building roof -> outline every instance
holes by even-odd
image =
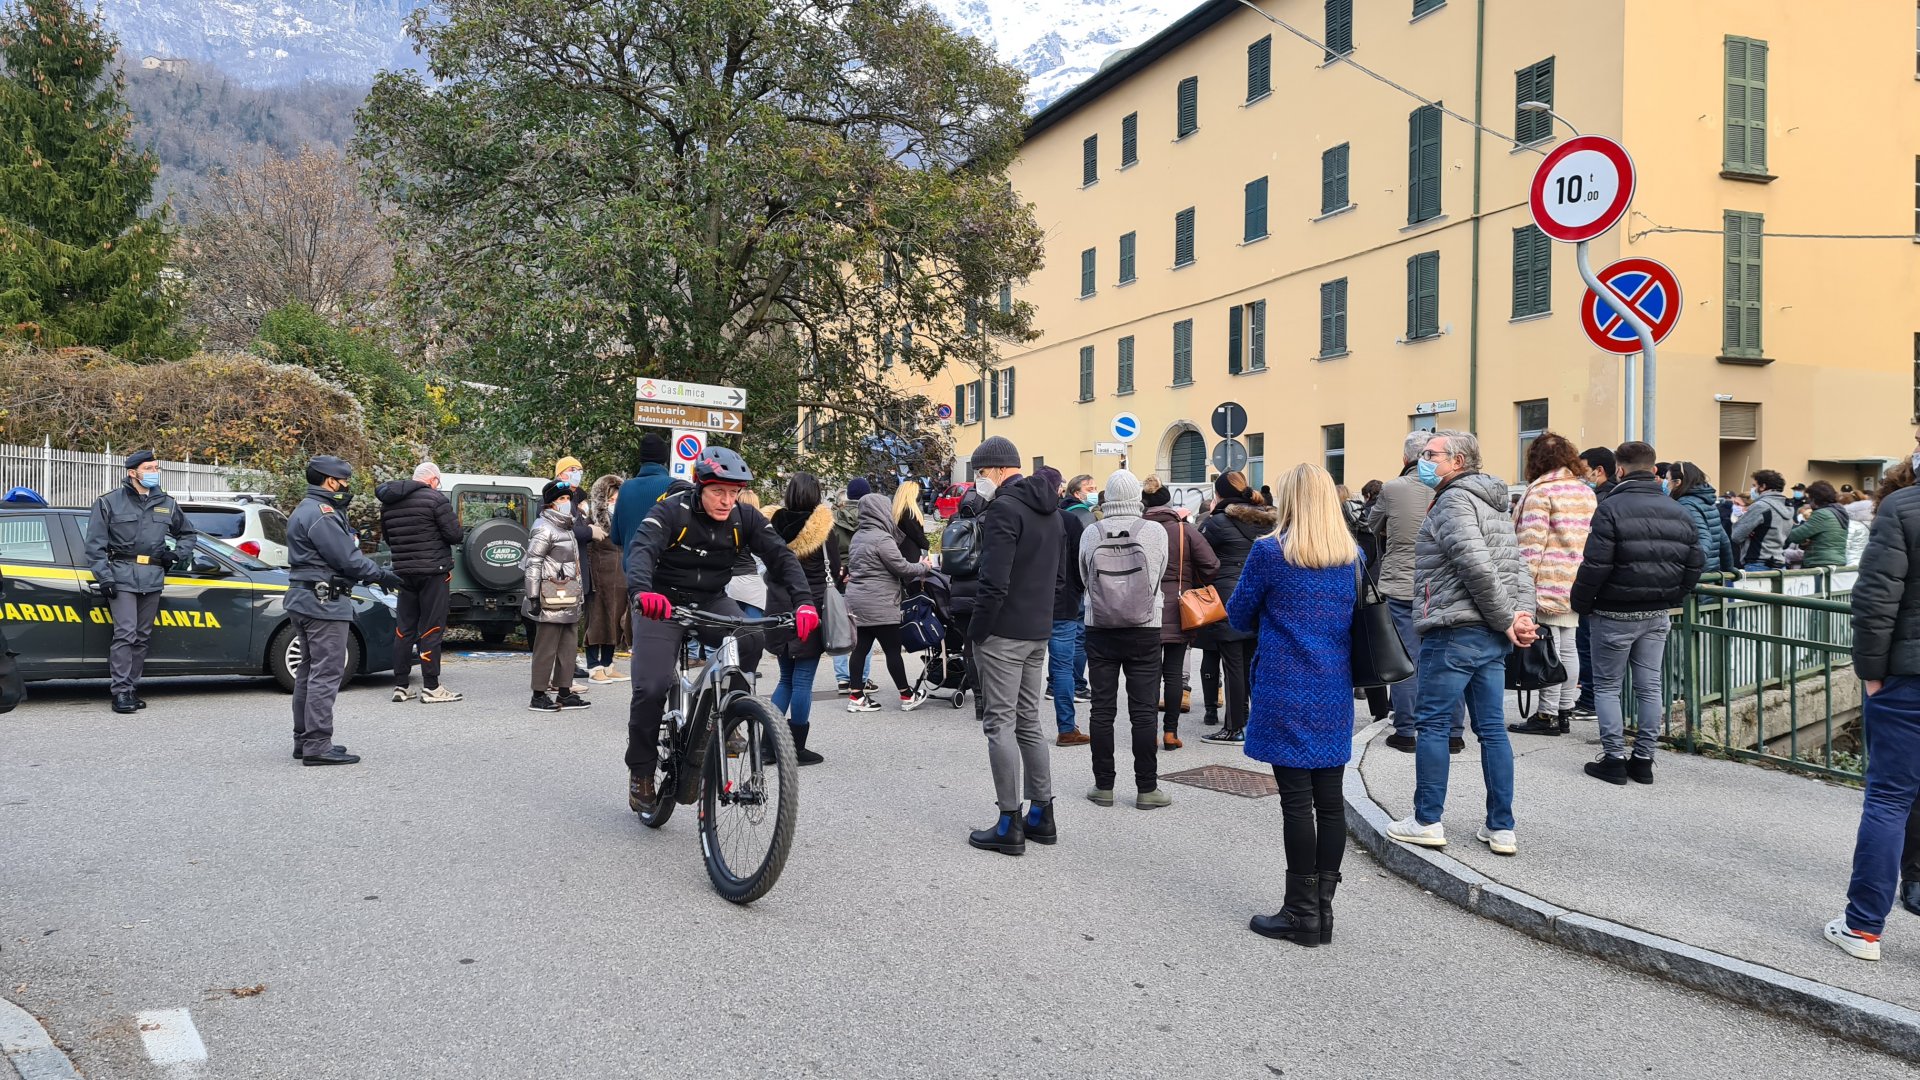
[[[1127,80],[1160,58],[1244,6],[1239,0],[1206,0],[1171,25],[1118,59],[1110,59],[1092,76],[1050,103],[1031,118],[1026,133],[1029,139],[1067,118],[1076,111]]]

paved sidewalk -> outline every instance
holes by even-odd
[[[6,1080],[79,1080],[69,1059],[38,1019],[26,1010],[0,997],[0,1078]]]
[[[1748,764],[1663,752],[1656,758],[1656,784],[1616,787],[1585,775],[1581,767],[1599,753],[1596,724],[1575,722],[1571,734],[1555,737],[1515,735],[1518,857],[1500,858],[1474,840],[1485,799],[1477,741],[1452,760],[1446,818],[1449,855],[1494,880],[1568,908],[1906,1007],[1920,1009],[1920,921],[1897,907],[1889,921],[1883,962],[1853,960],[1823,939],[1820,929],[1843,908],[1862,793],[1856,789]],[[1360,769],[1370,796],[1397,819],[1410,812],[1415,759],[1374,739]]]

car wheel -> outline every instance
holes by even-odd
[[[270,639],[266,657],[266,669],[282,689],[289,692],[293,690],[303,655],[301,643],[292,624],[288,623],[279,628]],[[347,651],[347,668],[349,679],[361,673],[364,650],[357,633],[350,632]]]
[[[483,629],[480,633],[481,639],[484,644],[491,646],[498,646],[504,644],[510,633],[510,628],[502,628],[498,629]]]

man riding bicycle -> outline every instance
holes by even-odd
[[[633,690],[626,761],[630,775],[629,806],[639,813],[655,802],[660,732],[666,699],[675,682],[688,628],[669,621],[676,606],[694,607],[710,613],[739,617],[745,614],[725,593],[738,551],[745,549],[760,557],[770,576],[783,583],[790,597],[812,594],[799,561],[758,510],[737,501],[754,476],[738,453],[725,447],[707,447],[694,465],[695,488],[670,495],[658,502],[632,536],[626,554],[627,583],[634,600],[632,663]],[[743,671],[756,671],[766,642],[757,632],[738,638]],[[815,607],[803,604],[795,610],[795,629],[803,641],[820,625]]]

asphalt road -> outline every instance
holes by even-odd
[[[459,706],[392,705],[377,677],[344,696],[339,738],[367,758],[357,768],[301,769],[291,761],[287,697],[267,684],[232,680],[155,683],[138,718],[112,716],[99,684],[36,688],[34,701],[0,721],[0,993],[44,1017],[88,1078],[765,1077],[1729,1077],[1909,1077],[1910,1067],[1784,1022],[1545,946],[1435,900],[1350,853],[1336,945],[1311,951],[1250,935],[1246,917],[1279,905],[1280,805],[1171,785],[1175,806],[1150,813],[1088,804],[1086,749],[1054,751],[1062,842],[1016,859],[969,850],[963,835],[993,814],[983,744],[967,708],[852,716],[822,700],[813,742],[830,760],[804,772],[800,833],[784,877],[768,898],[745,910],[720,901],[706,882],[689,811],[651,833],[624,808],[624,686],[594,691],[595,709],[553,717],[526,712],[524,661],[449,663],[446,680],[470,699]],[[154,1065],[137,1015],[185,1008],[208,1054],[204,1065]],[[1236,750],[1193,742],[1162,768],[1241,762]]]

